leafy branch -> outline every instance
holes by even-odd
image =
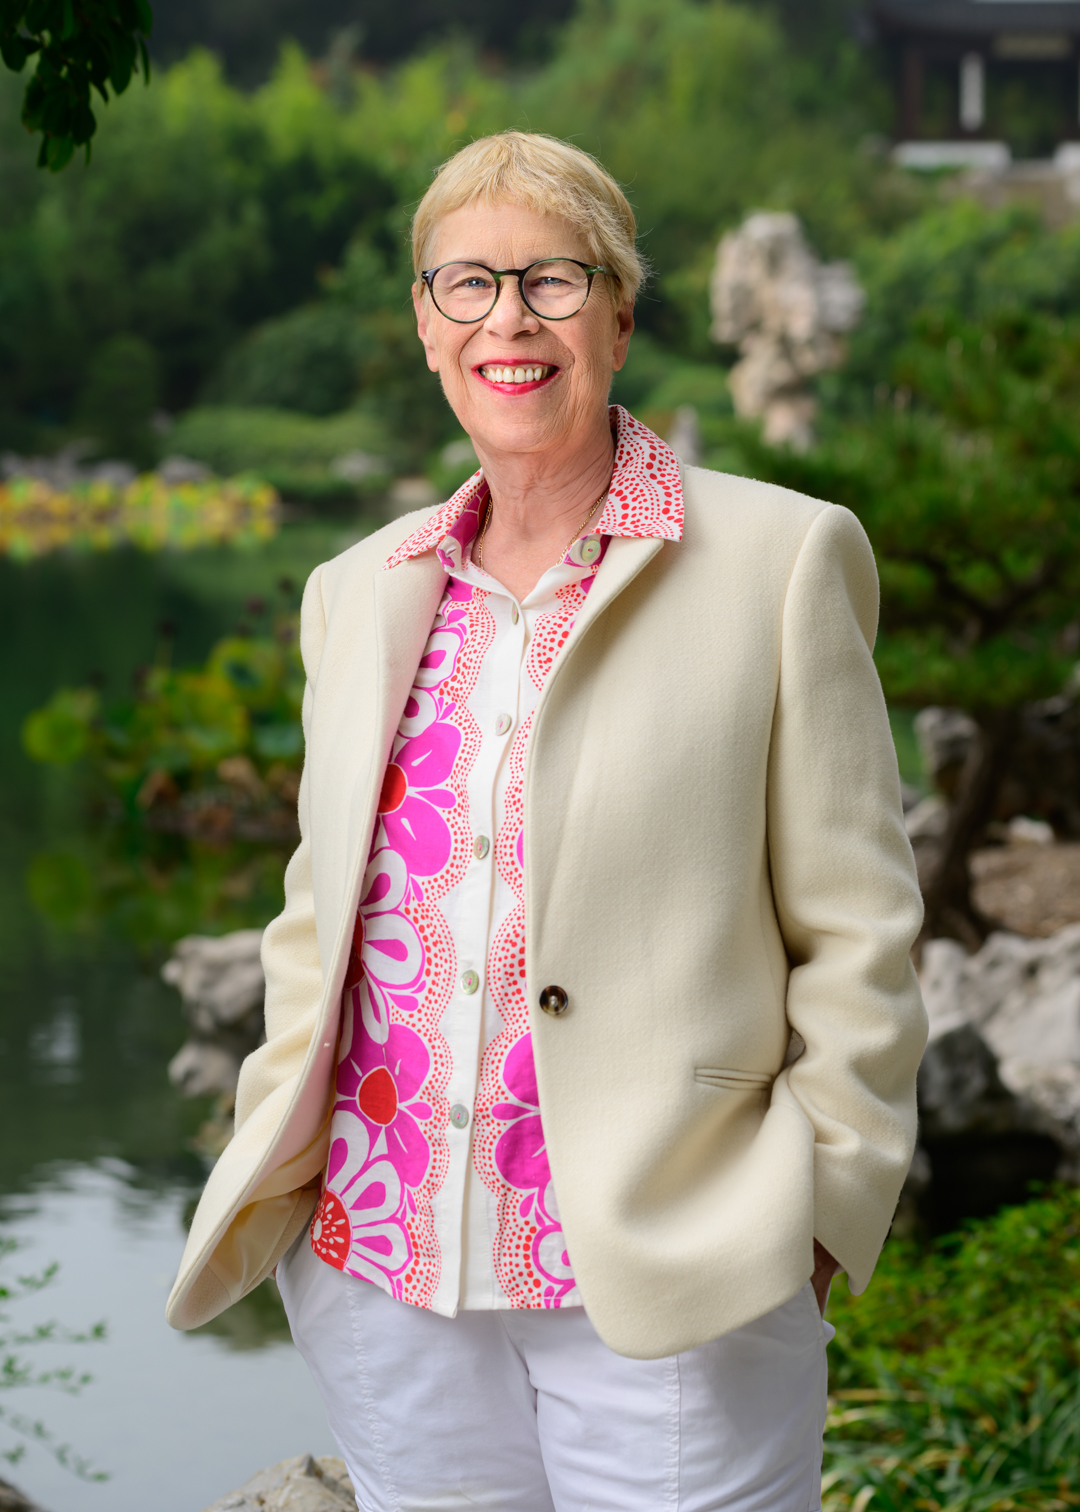
[[[36,58],[35,70],[27,85],[21,118],[28,131],[43,133],[37,166],[59,171],[70,161],[76,147],[85,146],[89,161],[90,143],[98,125],[91,104],[93,90],[108,104],[110,87],[119,96],[140,69],[149,83],[150,63],[146,42],[154,20],[148,0],[0,0],[0,56],[9,69],[20,73],[29,59]]]
[[[45,1343],[81,1343],[101,1341],[106,1337],[105,1323],[100,1322],[83,1331],[76,1331],[54,1321],[35,1325],[28,1331],[6,1329],[0,1332],[0,1390],[48,1388],[76,1395],[92,1380],[92,1376],[71,1366],[37,1369],[19,1350]],[[26,1455],[28,1445],[35,1444],[48,1450],[59,1464],[80,1479],[91,1481],[108,1480],[107,1472],[94,1469],[90,1461],[78,1454],[67,1443],[60,1443],[44,1423],[0,1405],[0,1423],[21,1441],[0,1448],[0,1458],[14,1465]],[[37,1294],[50,1285],[59,1270],[58,1263],[54,1262],[34,1274],[22,1275],[0,1285],[0,1324],[8,1324],[10,1306]],[[0,1242],[0,1262],[10,1256],[16,1248],[14,1240],[3,1238]]]

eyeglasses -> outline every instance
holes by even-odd
[[[565,320],[580,312],[588,299],[594,275],[608,273],[606,268],[565,258],[548,258],[536,262],[523,269],[496,270],[475,262],[452,262],[420,273],[437,309],[447,318],[458,323],[472,323],[484,319],[494,309],[505,277],[513,276],[518,279],[521,298],[528,309],[544,320]]]

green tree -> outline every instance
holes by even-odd
[[[549,64],[520,91],[529,125],[568,138],[597,155],[625,188],[634,206],[644,245],[660,275],[639,308],[640,321],[663,341],[699,358],[709,359],[707,284],[718,234],[753,208],[789,209],[800,214],[815,245],[828,256],[844,255],[870,231],[893,226],[917,208],[917,188],[860,149],[861,139],[888,119],[888,102],[877,94],[863,59],[852,47],[835,54],[830,89],[808,87],[806,67],[767,7],[713,0],[581,0]]]
[[[148,0],[8,0],[0,0],[0,56],[7,67],[20,73],[31,56],[37,60],[23,99],[22,120],[29,131],[43,133],[38,164],[58,171],[69,162],[76,147],[85,145],[89,159],[91,139],[98,128],[91,104],[93,89],[108,104],[110,86],[117,96],[125,90],[140,66],[148,83],[151,67],[145,42],[154,24]]]
[[[317,296],[324,271],[339,264],[353,236],[393,249],[400,240],[400,222],[391,230],[387,220],[397,203],[396,189],[361,139],[353,139],[300,60],[288,63],[271,84],[250,99],[227,85],[215,60],[200,53],[164,74],[100,123],[102,148],[94,163],[54,178],[35,174],[21,149],[13,102],[17,81],[0,71],[0,384],[0,445],[23,449],[54,444],[55,431],[69,426],[103,344],[121,335],[146,341],[156,354],[162,406],[171,412],[189,406],[229,349],[253,326]]]
[[[759,473],[850,507],[864,522],[878,559],[882,590],[882,629],[875,654],[888,700],[902,705],[953,705],[971,714],[980,732],[958,782],[939,865],[925,885],[928,931],[976,945],[988,927],[971,902],[968,856],[992,819],[1027,705],[1062,693],[1073,673],[1080,636],[1080,437],[1080,317],[1057,310],[1075,306],[1077,233],[1050,236],[1026,216],[993,216],[962,206],[912,228],[872,301],[864,331],[843,396],[849,416],[827,421],[824,442],[807,457],[755,448],[746,463]],[[936,248],[936,275],[917,290],[909,275]],[[939,257],[951,234],[952,256]],[[901,314],[904,289],[912,296]]]

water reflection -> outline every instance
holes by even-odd
[[[104,1319],[106,1341],[82,1346],[63,1340],[34,1347],[34,1363],[44,1369],[73,1365],[92,1374],[93,1382],[74,1398],[58,1392],[5,1392],[5,1404],[44,1421],[55,1439],[109,1474],[105,1483],[78,1479],[37,1450],[10,1474],[46,1508],[92,1512],[197,1512],[267,1463],[298,1453],[334,1453],[320,1403],[284,1326],[279,1304],[270,1291],[227,1315],[216,1329],[181,1335],[164,1326],[163,1309],[183,1235],[183,1213],[192,1191],[186,1183],[150,1176],[123,1161],[106,1159],[85,1163],[62,1163],[41,1169],[18,1197],[0,1199],[2,1229],[19,1240],[18,1268],[37,1271],[56,1258],[61,1266],[50,1288],[20,1306],[20,1323],[33,1324],[55,1318],[78,1330]]]
[[[75,855],[102,887],[109,842],[88,827],[77,778],[32,767],[18,747],[20,721],[62,684],[79,685],[92,670],[113,686],[128,686],[134,670],[152,654],[158,623],[168,617],[177,628],[177,659],[192,663],[234,625],[249,594],[268,591],[284,571],[301,582],[315,562],[340,549],[339,528],[303,526],[254,554],[198,553],[186,558],[140,557],[133,553],[0,566],[0,1233],[19,1239],[18,1270],[29,1271],[60,1261],[59,1276],[34,1306],[19,1304],[28,1321],[57,1317],[76,1329],[105,1318],[107,1341],[82,1347],[43,1344],[37,1366],[73,1364],[96,1377],[81,1395],[5,1392],[5,1406],[42,1418],[58,1439],[112,1474],[102,1486],[78,1480],[37,1450],[7,1474],[45,1506],[63,1512],[197,1512],[266,1463],[294,1454],[334,1452],[321,1408],[293,1346],[272,1286],[193,1335],[177,1335],[164,1325],[163,1306],[183,1245],[184,1221],[208,1170],[190,1142],[211,1111],[209,1102],[180,1100],[164,1070],[186,1035],[177,997],[157,975],[171,936],[190,927],[198,889],[174,904],[167,895],[139,913],[53,906],[66,876],[40,858]],[[255,908],[271,909],[272,886],[260,874],[248,894]]]

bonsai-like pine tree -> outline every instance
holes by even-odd
[[[834,425],[819,449],[805,457],[756,449],[751,464],[759,473],[852,508],[866,528],[878,561],[882,591],[881,630],[875,654],[887,698],[892,704],[953,706],[969,713],[978,730],[954,794],[939,860],[924,885],[928,935],[951,935],[974,948],[990,927],[971,902],[968,857],[991,819],[1018,735],[1024,707],[1066,690],[1076,662],[1080,635],[1080,319],[1014,305],[971,319],[944,308],[919,314],[890,358],[890,382],[879,382],[872,412]]]

